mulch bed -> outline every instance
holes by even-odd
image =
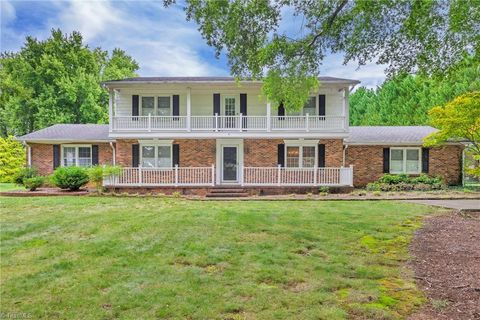
[[[42,196],[75,196],[88,195],[90,191],[83,189],[76,191],[72,191],[64,190],[56,188],[40,188],[35,191],[23,190],[14,190],[10,191],[0,192],[0,195],[5,196],[29,197]]]
[[[423,228],[417,231],[410,248],[413,258],[411,266],[415,272],[415,277],[417,284],[426,294],[428,301],[411,319],[480,319],[480,212],[470,212],[466,213],[453,213],[446,215],[436,216],[428,218]]]

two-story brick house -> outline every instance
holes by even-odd
[[[273,105],[261,97],[261,81],[237,81],[228,77],[140,77],[107,82],[103,85],[110,91],[109,125],[56,125],[19,137],[27,145],[29,165],[37,167],[42,174],[49,174],[58,166],[76,165],[85,166],[108,163],[123,166],[122,175],[104,182],[107,187],[126,188],[152,188],[170,191],[180,188],[185,192],[204,192],[209,188],[222,186],[239,187],[257,192],[289,192],[294,188],[307,190],[321,186],[362,186],[378,178],[385,172],[417,174],[424,172],[434,175],[442,175],[449,184],[460,183],[463,145],[453,144],[433,149],[422,148],[422,139],[436,129],[428,127],[349,127],[349,93],[359,81],[328,77],[320,77],[321,86],[300,112],[288,113],[283,106]]]

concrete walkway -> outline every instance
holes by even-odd
[[[426,204],[424,205],[438,206],[452,209],[470,211],[476,211],[476,210],[480,211],[480,199],[473,199],[471,200],[405,200],[405,201],[413,203]]]

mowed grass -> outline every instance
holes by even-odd
[[[24,190],[26,189],[22,186],[12,183],[0,183],[0,192],[4,192],[16,190]]]
[[[26,312],[33,318],[56,319],[147,319],[152,318],[187,319],[290,319],[401,318],[412,312],[423,300],[423,296],[414,286],[411,272],[406,268],[408,242],[424,216],[435,212],[433,208],[398,202],[283,201],[203,202],[164,198],[69,197],[8,198],[3,196],[1,200],[1,313]]]

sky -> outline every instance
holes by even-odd
[[[163,0],[147,1],[136,1],[104,0],[90,1],[82,0],[74,1],[58,0],[38,1],[0,0],[1,20],[0,29],[0,51],[18,51],[22,46],[26,36],[30,35],[42,40],[48,38],[52,28],[59,28],[64,32],[80,31],[89,47],[99,47],[110,51],[117,47],[123,49],[139,63],[140,67],[138,74],[142,76],[229,76],[229,70],[226,58],[223,54],[217,59],[214,54],[214,49],[208,46],[200,34],[195,23],[186,21],[185,14],[181,7],[177,5],[167,8],[163,8]],[[342,56],[338,54],[326,56],[321,69],[321,75],[348,78],[360,80],[363,86],[374,88],[385,80],[384,66],[373,63],[358,68],[354,62],[344,66]],[[301,21],[293,19],[283,21],[281,27],[288,32],[293,32],[300,27]]]

